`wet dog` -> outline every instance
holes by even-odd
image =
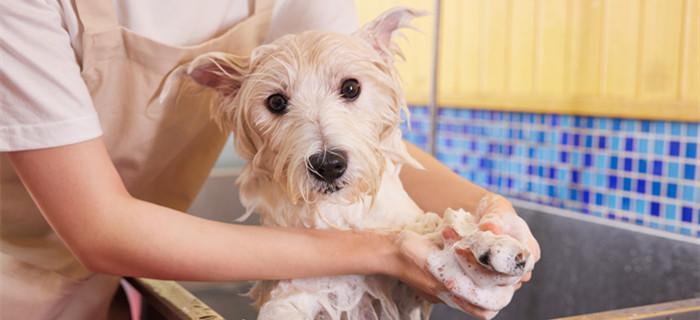
[[[284,37],[255,49],[248,58],[220,52],[208,53],[197,58],[174,73],[187,76],[197,84],[215,89],[221,98],[211,109],[212,117],[224,127],[233,131],[237,151],[248,163],[238,179],[242,201],[249,213],[260,213],[262,225],[287,227],[397,230],[408,229],[432,239],[445,255],[432,257],[431,270],[439,278],[447,282],[454,280],[454,272],[463,273],[465,266],[459,263],[458,255],[475,254],[484,266],[513,271],[504,278],[515,279],[526,268],[526,249],[518,246],[506,253],[514,256],[501,259],[502,253],[491,250],[502,239],[492,235],[489,241],[479,230],[471,228],[475,223],[467,212],[453,211],[445,219],[435,214],[425,214],[406,193],[398,177],[403,165],[421,167],[409,154],[402,140],[399,126],[402,113],[409,115],[394,60],[401,53],[394,41],[398,31],[420,13],[409,9],[399,8],[390,10],[351,35],[312,31]],[[259,319],[419,319],[428,317],[430,305],[406,285],[388,277],[351,275],[331,277],[259,282],[251,293],[260,308]],[[510,300],[512,293],[496,302],[488,301],[483,305],[499,309]],[[464,290],[479,286],[476,281],[470,283],[457,284]],[[166,96],[172,85],[168,80],[165,85]],[[447,230],[456,237],[443,237]]]

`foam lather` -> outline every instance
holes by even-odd
[[[529,259],[530,254],[529,250],[513,237],[506,235],[497,235],[489,231],[480,230],[477,217],[461,209],[455,210],[447,209],[436,231],[441,235],[435,238],[440,250],[428,255],[428,268],[433,275],[447,285],[450,292],[441,294],[441,298],[446,304],[459,309],[449,296],[455,295],[472,304],[487,310],[498,311],[507,305],[511,300],[515,288],[523,274],[531,271],[534,266],[534,259]],[[432,212],[427,214],[437,216]]]

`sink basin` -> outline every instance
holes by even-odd
[[[669,319],[680,320],[695,320],[700,319],[700,298],[690,299],[657,304],[623,309],[563,318],[558,318],[561,320],[598,320],[621,319],[656,320],[665,320]]]
[[[617,227],[611,221],[604,224],[574,219],[519,207],[518,212],[528,223],[541,246],[543,254],[541,261],[536,265],[532,281],[517,292],[510,305],[500,312],[496,319],[545,319],[578,315],[700,297],[700,245],[694,240],[685,241]],[[214,174],[208,181],[189,212],[211,219],[231,222],[242,213],[243,209],[238,201],[233,174]],[[227,319],[255,319],[255,311],[249,304],[249,299],[240,295],[250,287],[247,283],[187,283],[182,285]],[[462,313],[438,304],[434,309],[432,318],[446,320],[469,318]],[[672,319],[686,319],[679,314]],[[696,314],[690,313],[691,318],[697,319]]]

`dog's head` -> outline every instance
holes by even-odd
[[[269,44],[256,48],[248,58],[219,52],[205,54],[198,57],[187,66],[184,73],[197,83],[217,90],[221,97],[212,110],[213,117],[225,127],[233,131],[237,152],[249,162],[249,169],[256,178],[264,177],[280,186],[293,202],[337,198],[351,201],[364,194],[373,194],[377,190],[386,162],[391,161],[396,164],[416,162],[407,153],[400,139],[399,125],[402,112],[407,112],[399,77],[394,65],[394,57],[401,54],[394,41],[398,30],[419,14],[411,9],[399,8],[387,12],[351,35],[322,32],[308,32],[283,37]]]

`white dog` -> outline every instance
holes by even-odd
[[[439,250],[429,258],[429,267],[436,277],[450,284],[451,294],[472,297],[471,302],[490,310],[499,310],[511,300],[513,286],[521,274],[533,268],[526,249],[511,237],[478,231],[473,217],[466,212],[448,210],[444,219],[435,214],[425,214],[405,192],[399,179],[399,172],[403,164],[421,167],[407,152],[399,127],[402,112],[407,113],[399,76],[393,64],[394,56],[401,54],[393,41],[398,29],[405,26],[418,12],[399,7],[389,11],[351,35],[320,32],[310,32],[286,36],[254,50],[248,59],[218,52],[202,55],[173,73],[188,76],[198,84],[217,89],[222,99],[212,109],[213,118],[233,131],[238,154],[249,161],[238,180],[242,201],[250,213],[255,212],[261,215],[262,224],[271,226],[350,229],[411,230],[434,240]],[[259,319],[419,319],[428,317],[430,306],[405,285],[389,277],[352,275],[308,279],[260,282],[250,293],[260,307]],[[501,273],[495,277],[470,267],[464,258],[467,251],[487,267]],[[444,239],[439,235],[449,227],[458,234],[456,238]],[[164,85],[165,97],[173,85],[172,76]]]

